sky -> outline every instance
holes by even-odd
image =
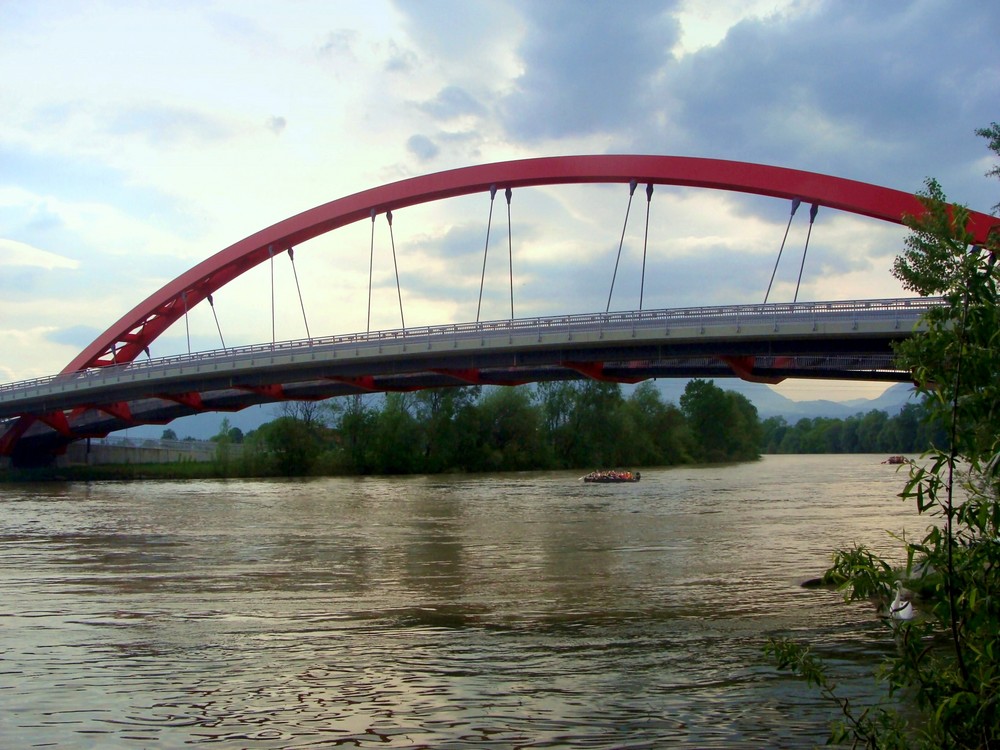
[[[0,1],[0,383],[53,374],[124,313],[190,267],[260,229],[328,201],[396,180],[476,164],[539,156],[618,153],[694,156],[745,161],[819,172],[916,192],[933,176],[952,200],[985,212],[1000,201],[1000,184],[984,175],[996,162],[975,130],[1000,119],[1000,4],[994,0],[828,1],[819,0],[503,1],[448,0],[127,2],[84,0]],[[295,248],[294,265],[283,255],[272,264],[263,264],[217,292],[214,310],[203,303],[153,343],[152,356],[226,346],[338,334],[366,330],[369,256],[374,255],[371,328],[399,328],[401,296],[407,327],[475,320],[485,255],[482,319],[510,317],[508,263],[513,267],[515,316],[602,311],[637,308],[677,307],[762,301],[773,271],[772,301],[792,300],[807,232],[807,211],[799,210],[775,269],[791,206],[785,201],[721,191],[659,186],[649,206],[647,235],[644,195],[626,217],[627,185],[533,187],[514,192],[510,224],[499,199],[487,239],[488,193],[396,211],[391,237],[385,222],[353,224]],[[890,270],[907,234],[897,226],[821,209],[809,238],[800,301],[905,296]],[[794,399],[874,397],[885,384],[788,382],[778,390]]]

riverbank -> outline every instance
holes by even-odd
[[[0,483],[21,483],[67,481],[123,481],[244,478],[230,468],[225,470],[213,462],[201,462],[188,461],[172,463],[107,464],[97,465],[79,465],[26,468],[11,468],[0,471]]]

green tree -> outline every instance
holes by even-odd
[[[372,468],[375,473],[384,474],[405,474],[416,473],[422,469],[422,447],[420,426],[410,410],[410,394],[398,393],[387,393],[382,411],[376,416],[372,438]]]
[[[844,429],[842,420],[836,419],[825,419],[820,427],[822,444],[824,453],[836,453],[843,452],[842,447]]]
[[[907,403],[894,418],[881,411],[872,411],[864,415],[859,414],[843,419],[827,418],[801,419],[792,427],[781,417],[771,417],[762,423],[761,451],[767,453],[844,453],[877,452],[910,453],[923,451],[934,444],[945,445],[948,439],[940,429],[934,431],[930,425],[926,399],[918,403]]]
[[[576,436],[572,466],[617,466],[629,461],[631,457],[623,450],[622,441],[625,429],[623,410],[624,401],[619,384],[590,380],[578,383],[577,398],[572,417]]]
[[[423,471],[437,473],[458,468],[464,465],[468,457],[466,452],[469,436],[463,432],[463,416],[468,416],[468,411],[473,408],[482,388],[478,386],[468,386],[459,388],[435,388],[417,392],[414,396],[414,416],[423,428],[422,453]]]
[[[860,453],[860,441],[858,435],[861,420],[859,414],[846,419],[841,435],[841,447],[844,453]]]
[[[699,461],[753,460],[759,457],[759,448],[763,434],[756,409],[748,399],[741,394],[724,391],[712,382],[694,378],[687,384],[680,400],[680,406],[692,435],[693,457]]]
[[[219,431],[210,439],[216,443],[215,456],[215,462],[217,469],[223,476],[228,476],[230,469],[230,447],[232,442],[230,436],[230,423],[228,418],[223,418],[220,424]]]
[[[553,381],[538,384],[535,391],[535,398],[541,406],[543,425],[547,442],[551,445],[556,460],[560,466],[567,467],[572,465],[570,456],[573,448],[575,426],[572,422],[574,405],[576,400],[577,384],[573,382]]]
[[[270,459],[274,471],[285,476],[305,476],[309,474],[322,448],[321,439],[317,431],[317,426],[291,416],[283,416],[261,426],[257,431]]]
[[[661,393],[653,382],[645,381],[637,387],[626,403],[626,416],[631,425],[630,438],[627,449],[633,458],[625,463],[641,466],[678,464],[691,461],[690,450],[690,436],[683,415],[675,405],[664,403]]]
[[[924,412],[920,404],[907,403],[896,416],[890,419],[886,429],[889,446],[889,450],[902,453],[921,452],[932,446],[923,423]]]
[[[689,382],[680,398],[680,407],[692,432],[693,442],[693,455],[696,461],[725,461],[727,456],[724,450],[726,439],[728,408],[723,390],[710,381],[695,379]]]
[[[330,400],[323,405],[325,413],[323,419],[331,426],[334,434],[327,452],[321,458],[323,469],[328,473],[368,474],[373,471],[373,451],[375,427],[377,415],[374,409],[367,403],[365,395],[358,394]]]
[[[780,416],[766,418],[762,424],[762,450],[766,453],[779,453],[784,436],[790,429],[786,419]]]
[[[536,393],[541,404],[543,424],[546,436],[552,446],[556,461],[562,467],[578,467],[616,464],[630,457],[623,457],[620,443],[625,427],[623,409],[624,401],[619,384],[587,380],[582,381],[544,383],[539,385]]]
[[[544,468],[551,463],[551,451],[542,437],[540,408],[536,407],[528,390],[520,388],[502,387],[487,392],[480,401],[478,408],[479,450],[475,469],[483,471],[500,471]]]
[[[728,457],[732,460],[746,461],[759,459],[759,446],[762,435],[759,418],[756,408],[745,395],[727,390],[726,397],[728,404],[728,418],[731,428],[728,433],[725,445]]]
[[[857,430],[857,436],[859,451],[865,453],[878,453],[891,450],[892,446],[887,444],[884,433],[888,420],[888,416],[885,412],[878,410],[871,410],[863,416]]]
[[[908,701],[904,710],[885,704],[859,713],[835,691],[825,665],[804,646],[779,640],[770,644],[780,666],[792,667],[839,704],[843,718],[831,739],[868,747],[991,748],[1000,746],[1000,540],[1000,340],[1000,311],[998,307],[995,262],[1000,243],[995,232],[985,247],[975,247],[967,230],[968,213],[963,207],[948,204],[940,186],[931,179],[920,197],[925,213],[908,220],[907,251],[897,259],[892,270],[906,288],[923,295],[942,295],[946,304],[926,314],[927,332],[908,338],[897,350],[901,362],[911,370],[934,421],[946,429],[947,445],[934,447],[913,467],[901,497],[915,502],[918,512],[937,519],[920,540],[905,543],[909,574],[920,571],[909,583],[924,593],[920,619],[887,622],[897,650],[880,671],[890,695]],[[862,598],[878,592],[885,598],[894,574],[887,562],[857,549],[838,553],[836,568],[845,578],[849,598]],[[1000,130],[996,123],[978,133],[989,138],[991,149],[1000,156]]]

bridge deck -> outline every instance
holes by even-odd
[[[911,335],[924,313],[942,303],[936,299],[900,299],[727,306],[573,315],[429,326],[246,346],[152,359],[0,385],[0,418],[26,415],[39,416],[73,410],[69,438],[102,433],[138,422],[161,422],[205,409],[230,410],[280,398],[320,398],[359,392],[401,390],[464,384],[510,384],[586,376],[632,383],[646,378],[738,375],[751,379],[803,377],[904,381],[909,375],[894,366],[891,343]],[[54,430],[53,425],[37,424],[32,430],[37,436]]]

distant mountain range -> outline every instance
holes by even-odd
[[[795,401],[782,395],[766,384],[753,383],[733,378],[716,381],[716,385],[724,389],[740,393],[748,398],[756,407],[761,420],[777,416],[784,417],[791,425],[803,418],[846,418],[859,413],[866,413],[873,410],[883,411],[894,417],[907,403],[913,402],[916,398],[914,387],[908,383],[898,383],[891,386],[880,396],[874,399],[854,399],[842,402],[827,400]],[[688,381],[680,380],[661,380],[657,382],[665,400],[677,403]]]
[[[916,397],[913,386],[907,383],[894,384],[876,399],[857,399],[841,402],[827,400],[795,401],[780,394],[766,384],[752,383],[733,378],[716,380],[718,387],[743,394],[755,405],[762,420],[777,416],[784,417],[791,425],[803,418],[844,418],[874,410],[885,411],[890,417],[895,415]],[[117,434],[140,438],[159,438],[165,429],[172,429],[179,438],[192,437],[199,439],[207,439],[217,434],[223,419],[228,419],[231,427],[236,427],[246,433],[281,415],[281,404],[269,404],[250,407],[235,413],[205,413],[179,419],[166,426],[158,425],[139,426]],[[665,400],[677,404],[687,383],[684,379],[661,379],[656,382]]]

